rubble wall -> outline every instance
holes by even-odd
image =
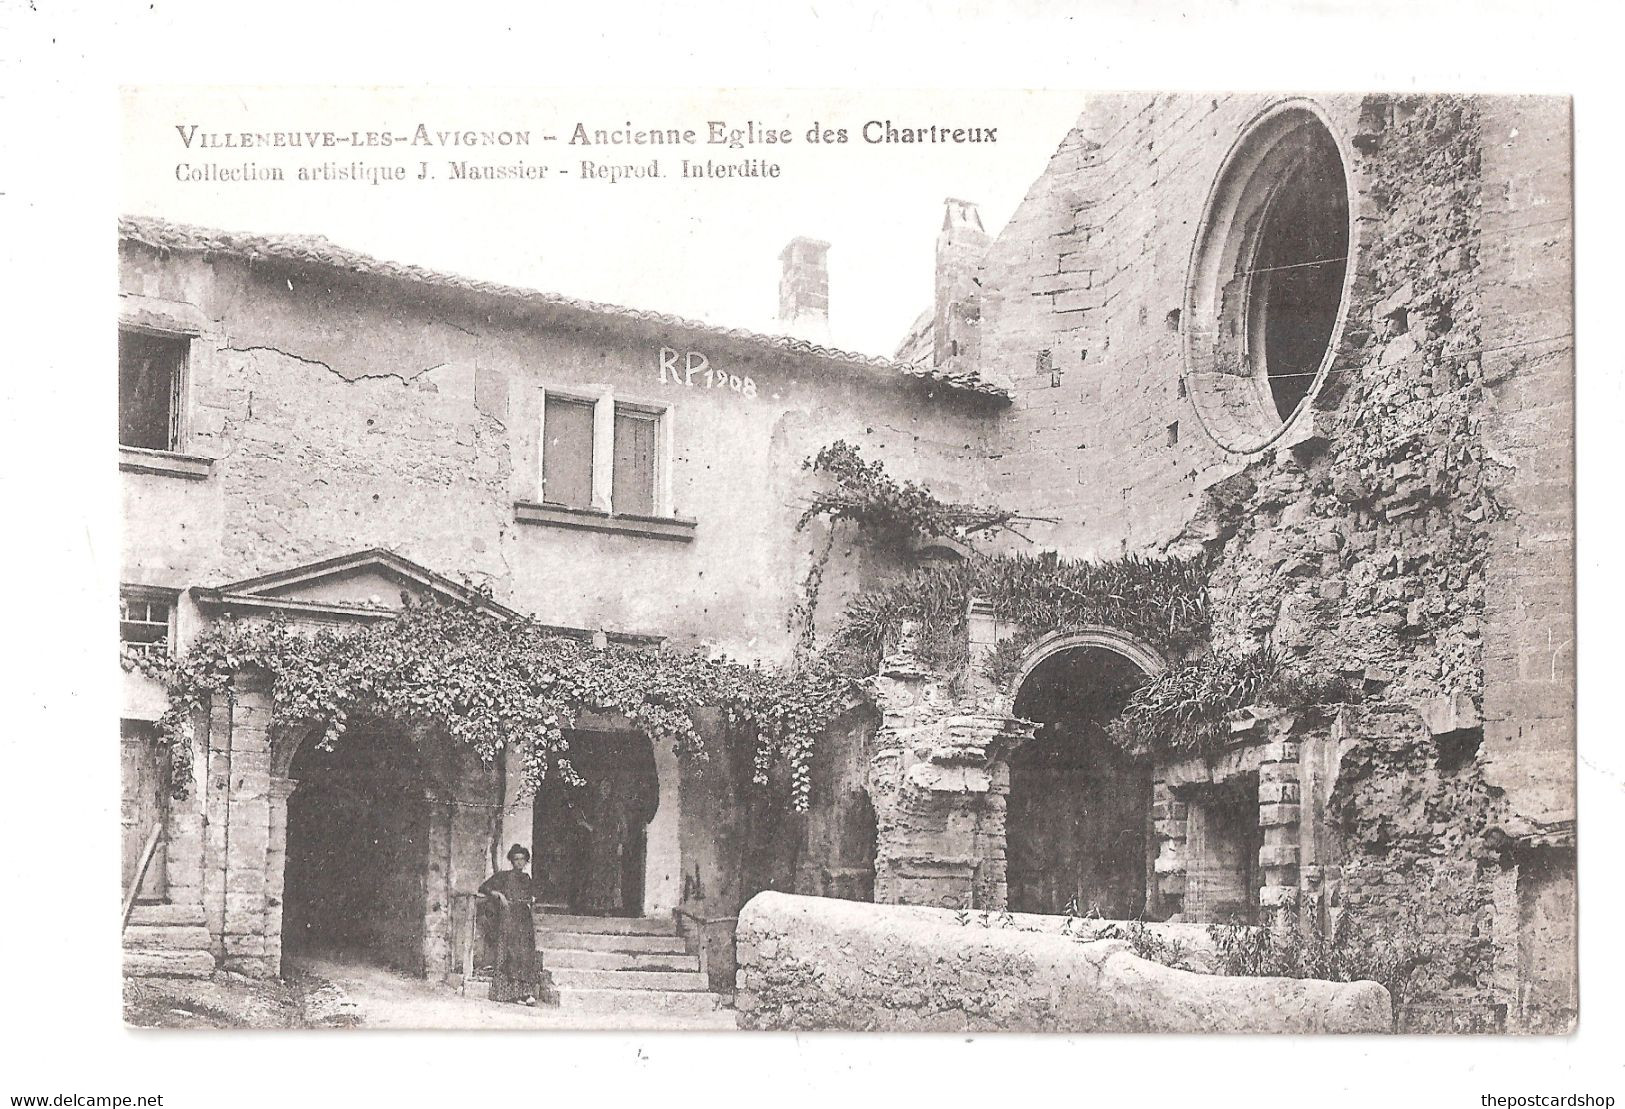
[[[769,1029],[815,1028],[872,1031],[969,1031],[1346,1033],[1390,1031],[1392,1015],[1387,992],[1380,984],[1213,976],[1172,969],[1133,956],[1121,941],[1083,942],[1051,933],[962,923],[954,911],[916,906],[886,906],[764,892],[742,909],[737,937],[739,966],[736,1004],[745,1026]]]
[[[1417,977],[1417,1029],[1555,1028],[1573,1021],[1537,1015],[1529,984],[1572,981],[1573,923],[1553,928],[1567,894],[1548,854],[1525,866],[1531,843],[1573,852],[1572,362],[1567,103],[1539,98],[1317,97],[1349,170],[1353,275],[1331,369],[1293,435],[1254,454],[1220,448],[1196,418],[1181,339],[1186,283],[1210,186],[1268,96],[1095,97],[990,253],[984,267],[983,368],[1015,383],[1018,398],[997,442],[996,500],[1062,520],[1041,539],[1068,555],[1211,553],[1215,648],[1274,647],[1301,671],[1344,679],[1349,705],[1333,730],[1306,714],[1301,738],[1316,752],[1324,825],[1309,830],[1316,852],[1297,876],[1305,892],[1382,928],[1419,930],[1435,953]],[[1545,943],[1522,943],[1520,919],[1539,918]],[[1277,845],[1274,864],[1308,862]]]

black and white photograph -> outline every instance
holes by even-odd
[[[127,92],[131,176],[147,205],[118,221],[124,922],[128,1020],[195,1024],[208,1005],[243,1006],[242,1019],[418,1026],[1036,1031],[1565,1033],[1576,1021],[1570,105],[1554,96],[1150,94],[897,98],[898,118],[864,119],[818,97],[718,97],[708,112],[582,111],[515,96],[396,108],[389,93]],[[673,217],[822,192],[827,212],[796,203],[731,221],[821,233],[729,239],[728,303],[707,308],[700,279],[653,306],[608,302],[619,275],[590,272],[591,298],[357,250],[343,232],[360,193],[355,235],[433,243],[439,232],[380,226],[425,189],[534,229],[466,252],[552,270],[552,222],[581,212],[578,241],[596,250],[601,205],[643,205],[614,256]],[[970,197],[853,212],[869,175],[992,177],[1013,161],[1035,170],[1002,186],[996,223]],[[232,212],[326,191],[333,211],[301,207],[302,227],[220,228],[182,219],[197,192]],[[884,257],[865,216],[912,229],[917,258]],[[1030,99],[1029,119],[1075,114],[1045,137],[1003,124]],[[886,319],[891,338],[848,349]]]
[[[1605,362],[1620,218],[1598,197],[1619,171],[1604,19],[1513,6],[1269,1],[985,7],[941,0],[874,12],[840,1],[783,11],[341,10],[107,4],[106,19],[37,1],[5,10],[8,170],[0,175],[14,350],[0,480],[15,527],[5,830],[10,1105],[163,1107],[555,1101],[1216,1104],[1608,1106],[1624,1095],[1614,869],[1625,767],[1608,734],[1620,375]]]

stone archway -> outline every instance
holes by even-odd
[[[301,786],[287,801],[281,922],[283,950],[382,964],[417,975],[425,971],[429,868],[433,811],[440,800],[410,742],[379,720],[354,723],[331,751],[311,742],[301,746],[290,768]]]
[[[373,944],[378,960],[433,979],[454,975],[468,924],[468,897],[490,871],[492,850],[499,829],[500,807],[496,799],[498,766],[485,766],[468,750],[393,721],[366,719],[352,722],[334,746],[340,764],[375,732],[388,732],[390,748],[411,761],[414,772],[375,799],[387,807],[383,823],[395,822],[400,843],[379,850],[399,865],[389,866],[395,905],[352,935],[335,938]],[[263,844],[263,854],[241,865],[227,851],[228,875],[254,867],[263,886],[263,917],[241,916],[237,926],[246,933],[256,928],[266,971],[277,974],[284,958],[284,926],[303,929],[309,918],[297,901],[309,891],[299,889],[301,820],[308,825],[311,807],[323,804],[321,773],[314,774],[318,729],[274,728],[264,744],[265,824],[249,824],[253,810],[232,811],[228,835]],[[293,850],[294,889],[289,889],[290,846]],[[289,894],[294,898],[292,919],[287,915]],[[234,727],[229,742],[234,746],[240,738]],[[290,841],[290,807],[296,824]],[[409,901],[416,910],[415,918],[404,906]]]
[[[1166,666],[1149,645],[1104,627],[1051,633],[1031,646],[1007,692],[1014,716],[1038,725],[1032,738],[1010,754],[1005,828],[1008,907],[1013,911],[1053,914],[1072,908],[1081,914],[1094,910],[1109,918],[1131,918],[1143,915],[1152,884],[1155,847],[1152,825],[1152,773],[1149,764],[1123,755],[1106,739],[1105,724],[1119,713],[1132,691]]]

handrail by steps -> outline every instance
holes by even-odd
[[[162,830],[162,825],[159,821],[153,825],[146,840],[134,875],[124,900],[121,924],[121,933],[127,926],[136,901],[157,846]]]
[[[713,925],[731,922],[737,924],[738,919],[737,915],[712,918],[704,918],[681,908],[672,909],[675,918],[686,918],[697,926],[697,952],[699,963],[699,970],[709,985],[709,959],[707,939],[707,930]]]

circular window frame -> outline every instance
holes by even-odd
[[[1226,154],[1209,190],[1193,243],[1184,294],[1182,344],[1184,391],[1199,425],[1214,443],[1229,454],[1254,455],[1275,446],[1302,420],[1321,390],[1341,347],[1354,285],[1359,244],[1352,154],[1323,108],[1310,99],[1296,98],[1272,104],[1251,119]],[[1285,179],[1279,172],[1289,163],[1304,129],[1317,127],[1336,155],[1341,170],[1347,216],[1345,261],[1338,303],[1329,336],[1309,388],[1288,416],[1282,419],[1274,401],[1267,369],[1249,348],[1261,342],[1263,315],[1249,282],[1234,315],[1242,332],[1226,350],[1225,321],[1221,318],[1224,290],[1242,271],[1251,269],[1264,235],[1268,214]],[[1247,360],[1247,372],[1226,371],[1221,362]]]

